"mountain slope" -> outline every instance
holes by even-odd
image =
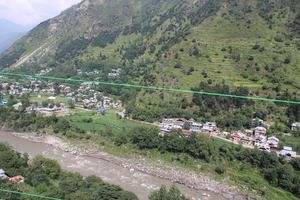
[[[26,32],[26,28],[4,19],[0,19],[0,26],[1,30],[0,35],[0,53],[4,51],[6,49],[11,45]]]
[[[232,92],[238,87],[245,87],[245,94],[275,98],[299,99],[300,77],[300,1],[294,0],[178,0],[85,0],[56,17],[40,24],[0,56],[0,67],[7,70],[14,70],[33,73],[45,67],[53,68],[52,75],[61,76],[77,76],[83,78],[97,80],[110,80],[108,74],[112,69],[121,68],[122,72],[120,77],[112,80],[138,84],[189,89],[213,89],[217,85],[227,85]],[[178,112],[170,113],[173,108],[195,116],[199,116],[199,109],[193,104],[193,95],[166,94],[146,92],[142,91],[133,95],[131,112],[140,119],[156,119],[166,115],[177,116]],[[83,72],[87,72],[88,76],[78,72],[79,68]],[[110,89],[110,92],[121,93],[117,90]],[[198,87],[201,81],[203,86]]]

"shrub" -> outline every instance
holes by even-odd
[[[225,167],[220,165],[215,168],[215,172],[219,174],[224,174],[226,171]]]

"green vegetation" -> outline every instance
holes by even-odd
[[[167,188],[164,186],[162,186],[159,191],[155,192],[154,192],[149,196],[149,200],[188,200],[187,198],[182,195],[178,189],[174,186],[172,186],[168,191]]]
[[[259,191],[262,196],[269,192],[266,187],[260,188],[258,187],[266,182],[260,177],[262,177],[271,185],[281,188],[292,193],[296,196],[299,196],[299,177],[298,164],[294,164],[295,168],[288,162],[283,159],[278,157],[275,153],[268,153],[257,150],[246,149],[239,146],[230,145],[225,143],[220,146],[211,139],[203,136],[194,136],[186,138],[180,133],[175,132],[169,135],[166,135],[162,137],[158,135],[158,131],[152,128],[135,128],[129,135],[129,141],[135,144],[140,149],[158,149],[160,152],[185,153],[196,159],[199,159],[205,162],[210,163],[217,164],[215,171],[219,174],[223,174],[226,172],[226,168],[229,167],[229,169],[234,166],[239,168],[240,173],[236,176],[234,174],[233,178],[239,182],[243,182]],[[249,169],[255,170],[261,176],[253,176]],[[253,177],[250,179],[244,179],[247,175],[248,172]],[[292,198],[294,198],[291,195],[285,194]],[[232,163],[238,163],[237,165]]]
[[[292,0],[203,0],[169,0],[163,1],[139,0],[125,0],[123,1],[95,1],[89,5],[87,1],[64,12],[57,18],[42,23],[0,56],[0,69],[31,73],[35,73],[44,68],[53,68],[49,75],[126,83],[175,88],[204,90],[214,92],[265,97],[278,99],[299,100],[300,76],[300,37],[300,1]],[[295,198],[291,193],[299,197],[299,170],[297,162],[290,164],[274,155],[227,145],[215,140],[204,138],[182,138],[179,132],[162,138],[157,136],[157,130],[152,126],[142,127],[133,121],[120,119],[112,113],[108,113],[104,116],[98,116],[94,113],[79,113],[63,119],[54,116],[41,118],[37,113],[26,114],[24,105],[20,110],[14,110],[11,106],[16,100],[10,99],[8,106],[0,107],[0,124],[20,130],[50,131],[77,139],[88,139],[96,135],[120,147],[137,148],[144,152],[148,152],[190,166],[190,160],[210,167],[212,172],[230,178],[238,183],[245,184],[263,196],[270,199],[291,199]],[[257,117],[271,123],[269,134],[280,134],[290,131],[291,122],[300,121],[300,105],[248,101],[219,97],[210,97],[198,95],[115,88],[106,86],[96,86],[96,90],[118,96],[125,105],[127,115],[135,119],[152,122],[165,117],[183,117],[217,122],[220,127],[228,130],[249,128],[251,119]],[[284,136],[284,144],[292,146],[299,151],[299,134],[293,136]],[[107,76],[111,69],[121,68],[121,74],[113,80]],[[9,68],[30,54],[29,59],[23,61],[22,67]],[[78,68],[83,72],[79,75]]]
[[[299,61],[299,15],[300,5],[299,1],[263,0],[243,1],[225,0],[211,0],[199,1],[187,0],[149,1],[126,0],[122,1],[85,3],[89,6],[85,9],[81,9],[80,5],[69,9],[60,16],[60,20],[49,20],[41,24],[31,31],[26,37],[15,44],[10,51],[0,56],[0,67],[5,69],[16,62],[15,54],[22,52],[23,57],[37,50],[21,67],[13,70],[22,72],[35,73],[41,69],[50,67],[54,70],[49,75],[64,77],[74,77],[94,80],[113,81],[107,76],[112,69],[121,68],[120,76],[112,79],[116,82],[130,83],[187,89],[205,89],[213,92],[218,91],[225,91],[230,93],[293,100],[299,99],[300,74]],[[159,92],[115,88],[104,86],[98,86],[99,90],[122,97],[125,104],[128,114],[137,119],[148,121],[158,120],[164,117],[182,117],[218,121],[223,128],[247,128],[247,122],[252,116],[268,114],[267,120],[284,124],[288,128],[291,122],[299,121],[299,106],[289,106],[271,103],[248,103],[242,107],[242,112],[235,108],[218,106],[214,110],[210,104],[223,104],[223,98],[202,99],[204,103],[195,102],[195,96],[186,94],[163,94]],[[59,26],[53,33],[48,33],[52,28]],[[96,74],[85,73],[97,70]],[[79,68],[83,73],[76,73]],[[91,30],[88,35],[85,30]],[[54,21],[60,21],[59,25]],[[250,113],[243,117],[244,113]],[[241,117],[240,121],[235,120]]]
[[[267,199],[295,199],[294,195],[298,196],[297,188],[299,187],[299,170],[298,161],[290,163],[274,154],[267,153],[256,150],[245,149],[240,146],[227,143],[221,140],[197,136],[186,138],[179,132],[175,132],[169,135],[159,136],[159,132],[158,128],[152,125],[143,125],[139,122],[126,119],[121,119],[112,111],[107,112],[106,115],[99,115],[94,112],[90,112],[76,113],[67,117],[43,117],[34,113],[28,114],[22,109],[16,111],[10,105],[0,107],[0,113],[1,125],[23,131],[51,132],[65,136],[76,142],[87,142],[92,141],[108,152],[123,156],[127,156],[133,154],[139,154],[144,155],[151,159],[155,160],[159,158],[171,164],[175,164],[193,170],[201,172],[206,172],[222,179],[228,177],[234,182],[252,189],[257,193]]]

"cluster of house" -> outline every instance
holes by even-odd
[[[0,94],[7,95],[21,96],[28,93],[32,93],[48,95],[53,95],[57,92],[64,95],[67,99],[71,100],[77,103],[77,105],[82,105],[82,107],[90,109],[92,108],[96,108],[102,105],[107,109],[110,108],[114,108],[118,109],[122,107],[121,101],[116,101],[100,92],[93,89],[93,83],[82,83],[79,88],[73,89],[70,87],[62,84],[60,85],[56,85],[53,83],[42,84],[44,83],[40,80],[34,79],[29,79],[29,82],[23,83],[17,83],[19,82],[11,83],[0,83]],[[53,108],[46,107],[36,106],[32,109],[42,112],[57,112],[62,111],[63,107],[51,107]],[[0,105],[8,103],[1,100]],[[120,69],[112,72],[115,73],[119,73]],[[43,72],[48,73],[48,71],[41,71]],[[103,102],[102,99],[98,97],[103,97]]]
[[[220,133],[219,132],[219,130],[215,122],[207,122],[203,124],[198,122],[196,122],[193,120],[188,120],[181,118],[170,118],[168,119],[163,119],[161,123],[160,124],[160,134],[162,135],[167,134],[173,131],[174,130],[182,130],[183,134],[188,137],[195,133],[209,134],[211,135]]]
[[[8,177],[4,170],[2,169],[0,169],[0,181],[8,181],[12,183],[19,183],[24,182],[25,177],[24,179],[24,177],[19,175],[17,176],[12,177]]]
[[[98,70],[88,71],[90,72],[84,72],[80,69],[77,69],[77,75],[84,75],[82,74],[89,76],[89,77],[97,75],[100,73]]]
[[[54,69],[50,68],[46,68],[48,69],[43,69],[39,72],[35,75],[37,75],[41,76],[46,75]]]
[[[40,93],[53,95],[55,90],[54,88],[54,84],[52,83],[43,84],[43,81],[35,79],[28,79],[28,82],[22,82],[24,83],[19,82],[7,83],[0,83],[0,94],[7,95],[21,96],[25,94],[32,93]]]
[[[267,130],[265,127],[259,126],[252,129],[250,129],[243,131],[233,131],[230,136],[231,136],[231,139],[236,143],[250,145],[256,146],[258,149],[266,151],[270,151],[272,149],[277,149],[280,141],[279,139],[273,136],[269,137],[267,135]]]
[[[246,147],[255,147],[260,150],[270,152],[271,150],[277,152],[279,155],[292,158],[295,158],[297,154],[293,151],[291,147],[285,147],[280,151],[278,150],[280,141],[279,139],[273,136],[269,137],[267,135],[267,128],[263,126],[257,126],[251,129],[242,131],[233,131],[230,133],[223,131],[222,133],[214,122],[207,122],[203,124],[192,120],[188,120],[180,118],[171,118],[169,119],[163,119],[161,123],[159,124],[160,128],[160,135],[168,134],[175,130],[181,130],[183,134],[187,137],[189,137],[194,134],[202,134],[220,138],[229,139],[234,143],[241,144]]]

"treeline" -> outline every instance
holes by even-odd
[[[20,175],[25,176],[25,182],[20,184],[15,184],[3,181],[0,182],[1,189],[5,189],[26,192],[68,200],[80,199],[89,200],[109,200],[113,199],[126,200],[136,200],[138,199],[135,194],[125,191],[118,186],[108,184],[104,182],[99,178],[94,176],[91,176],[84,178],[80,174],[63,171],[56,161],[47,159],[40,156],[36,157],[32,162],[28,163],[28,155],[23,155],[13,150],[5,144],[0,144],[0,165],[6,172],[9,177]],[[12,199],[17,200],[28,199],[28,197],[17,194],[1,193],[1,197],[5,199]]]
[[[219,144],[213,139],[203,136],[194,136],[187,138],[181,133],[177,132],[163,136],[158,135],[159,130],[155,128],[139,127],[133,130],[128,136],[128,138],[123,138],[123,142],[130,142],[136,145],[140,149],[155,149],[161,152],[183,153],[187,154],[196,159],[199,159],[208,163],[212,163],[217,165],[215,171],[220,174],[227,172],[225,163],[238,163],[241,165],[248,165],[257,170],[260,175],[272,185],[283,189],[292,193],[298,197],[300,197],[300,160],[298,159],[289,162],[273,153],[269,153],[253,149],[247,149],[240,146],[228,144]]]

